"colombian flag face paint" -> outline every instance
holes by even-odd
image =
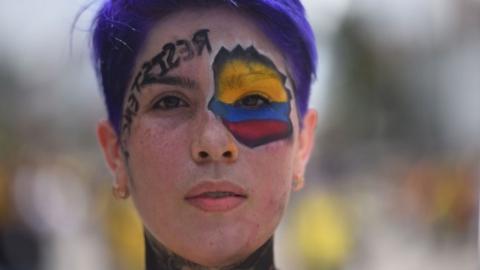
[[[292,136],[292,125],[290,119],[290,94],[285,88],[285,76],[278,71],[270,59],[258,53],[253,46],[246,49],[238,46],[234,50],[229,51],[222,47],[215,58],[213,66],[215,85],[215,93],[209,104],[209,109],[221,118],[224,124],[238,141],[252,148]]]

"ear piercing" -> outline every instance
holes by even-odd
[[[119,200],[123,200],[128,198],[129,196],[129,192],[128,187],[124,186],[125,187],[121,187],[114,185],[112,188],[112,192],[115,199]]]
[[[292,186],[293,190],[301,190],[299,189],[303,188],[304,184],[304,177],[302,176],[294,176],[293,183],[292,181]]]

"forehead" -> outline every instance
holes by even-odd
[[[194,33],[201,29],[209,29],[208,36],[212,49],[211,59],[223,47],[230,50],[239,45],[243,47],[253,46],[260,52],[272,60],[281,73],[287,74],[286,66],[283,57],[279,51],[262,32],[253,20],[228,7],[218,7],[214,8],[190,8],[175,12],[163,18],[153,26],[147,38],[143,49],[138,56],[135,70],[138,70],[142,63],[158,53],[162,49],[165,44],[179,40],[186,39],[190,39]]]

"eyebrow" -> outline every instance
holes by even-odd
[[[163,84],[173,86],[179,86],[183,88],[190,89],[199,89],[197,81],[194,80],[190,78],[181,76],[149,76],[144,78],[141,85],[142,87],[146,85],[157,84]]]

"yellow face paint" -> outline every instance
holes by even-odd
[[[217,98],[224,103],[228,104],[232,104],[248,95],[254,94],[258,94],[266,98],[272,102],[286,102],[289,98],[287,93],[283,85],[283,82],[277,71],[259,62],[248,62],[244,60],[236,59],[225,64],[225,65],[218,75],[218,83]]]
[[[222,119],[223,123],[238,141],[252,148],[275,141],[291,137],[293,130],[290,118],[290,94],[284,85],[287,77],[279,72],[272,61],[267,57],[261,54],[252,46],[245,49],[238,45],[231,51],[221,47],[212,65],[212,69],[214,73],[215,93],[208,105],[209,109]]]

